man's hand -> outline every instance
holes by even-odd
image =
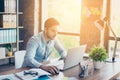
[[[40,68],[46,71],[51,73],[53,75],[59,74],[59,69],[55,66],[49,66],[41,65]]]

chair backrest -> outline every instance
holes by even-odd
[[[25,57],[26,50],[22,50],[20,51],[16,51],[15,54],[15,67],[16,69],[21,68],[24,60],[24,55]]]

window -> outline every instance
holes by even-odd
[[[110,15],[111,13],[110,18],[111,16],[110,22],[111,20],[111,26],[114,31],[116,35],[119,39],[120,41],[120,10],[119,6],[120,0],[111,0],[111,10]],[[109,40],[109,52],[112,53],[113,53],[115,41],[113,40]],[[116,54],[120,52],[120,43],[118,40],[117,47]],[[110,36],[112,39],[113,36],[111,32],[110,31]],[[113,39],[114,39],[114,38],[113,37]],[[120,54],[119,53],[119,55],[120,55]]]
[[[120,10],[119,6],[120,0],[111,0],[111,25],[113,29],[116,34],[116,35],[120,37],[120,26],[119,28],[120,24]],[[110,36],[113,36],[111,33]]]
[[[58,19],[60,23],[62,28],[61,27],[61,32],[67,32],[72,33],[70,32],[75,33],[80,33],[80,14],[81,16],[80,12],[81,14],[80,8],[81,10],[80,6],[81,8],[81,0],[73,0],[75,1],[71,0],[48,0],[48,17],[54,17]]]
[[[67,35],[68,36],[64,35],[58,35],[58,37],[61,42],[62,44],[63,42],[63,46],[67,49],[66,50],[73,47],[79,46],[79,38],[80,40],[79,36],[75,36]]]
[[[75,47],[73,46],[79,45],[79,41],[78,38],[79,40],[80,28],[80,23],[81,7],[81,0],[48,0],[48,17],[54,17],[59,21],[61,25],[61,29],[60,30],[61,34],[58,36],[62,42],[62,44],[63,42],[67,50],[69,47]],[[71,36],[72,34],[74,35],[78,35],[76,36]]]
[[[68,48],[79,46],[80,42],[80,24],[81,20],[80,22],[81,16],[81,0],[47,0],[47,11],[43,11],[48,14],[47,17],[53,17],[57,19],[60,23],[61,29],[60,27],[60,31],[58,37],[61,43],[62,43],[66,50],[66,52]]]
[[[67,50],[70,48],[79,46],[79,36],[75,36],[67,35],[68,36],[64,35],[58,35],[58,38],[65,48]],[[55,53],[57,53],[55,49],[51,52],[53,53],[50,55],[51,58],[56,57],[60,56],[59,55]]]
[[[40,32],[38,32],[39,26],[39,0],[35,0],[34,7],[34,35],[36,35]]]

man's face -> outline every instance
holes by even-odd
[[[55,39],[56,35],[57,36],[59,25],[56,25],[45,29],[46,34],[47,38],[51,40]]]

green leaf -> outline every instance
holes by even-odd
[[[105,61],[108,56],[108,54],[105,49],[105,48],[99,46],[96,46],[92,47],[89,53],[89,57],[92,59],[94,60],[92,61],[101,61],[99,62],[104,61]]]

